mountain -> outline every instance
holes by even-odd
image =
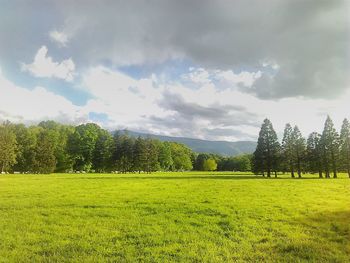
[[[194,151],[198,153],[215,153],[227,156],[233,156],[245,153],[253,153],[256,147],[256,142],[252,141],[238,141],[234,142],[224,141],[213,141],[197,139],[181,137],[175,137],[158,135],[142,133],[131,131],[127,131],[123,130],[119,132],[128,133],[130,136],[159,139],[161,141],[168,141],[181,143],[186,145]]]

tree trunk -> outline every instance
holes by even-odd
[[[265,173],[263,172],[262,171],[262,176],[265,177]]]
[[[294,178],[295,178],[294,171],[294,167],[292,165],[291,170],[291,177]]]
[[[277,171],[275,171],[274,174],[275,174],[275,178],[277,178]]]
[[[332,154],[332,164],[333,174],[333,178],[337,178],[337,173],[336,162],[333,151]]]
[[[267,177],[271,177],[271,172],[270,168],[268,168],[267,173]]]
[[[297,170],[298,174],[298,177],[301,178],[301,166],[300,162],[301,164],[299,157],[298,159],[298,172]]]
[[[319,170],[319,178],[323,178],[322,171]]]

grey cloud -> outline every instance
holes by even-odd
[[[212,139],[216,139],[222,137],[232,137],[239,138],[242,140],[256,140],[256,136],[252,136],[252,135],[241,130],[229,128],[217,128],[211,129],[205,128],[203,130],[209,139],[214,138]]]
[[[231,105],[214,105],[204,106],[194,103],[187,102],[183,99],[181,95],[173,93],[166,91],[163,95],[163,99],[158,102],[159,106],[166,110],[175,112],[177,116],[184,120],[192,121],[197,119],[208,120],[211,124],[216,125],[230,126],[235,125],[244,125],[253,126],[257,127],[257,120],[258,116],[255,114],[250,112],[245,108],[241,106]]]
[[[170,113],[165,117],[151,116],[147,117],[145,121],[152,126],[157,128],[161,127],[170,133],[179,134],[179,133],[183,136],[198,138],[213,139],[228,138],[251,139],[252,137],[248,134],[239,130],[243,127],[242,126],[259,127],[260,120],[256,114],[250,112],[245,108],[241,106],[229,105],[217,105],[203,106],[198,104],[185,101],[180,95],[166,91],[163,95],[162,100],[158,102],[159,106]],[[199,125],[197,124],[205,122],[210,126],[216,127],[218,128],[203,128],[203,124]],[[240,126],[237,129],[231,128],[236,126]]]
[[[32,1],[19,11],[19,15],[11,13],[11,7],[2,7],[3,11],[0,20],[0,38],[7,40],[0,43],[0,55],[7,58],[9,50],[19,50],[22,59],[34,54],[33,46],[39,48],[48,37],[48,31],[54,29],[61,30],[77,28],[66,49],[51,47],[58,56],[64,51],[66,56],[73,56],[79,67],[106,62],[116,65],[127,65],[160,63],[173,58],[189,60],[200,66],[216,69],[232,69],[239,72],[243,69],[254,70],[261,69],[261,62],[265,60],[274,61],[280,65],[280,69],[273,79],[266,75],[257,81],[252,88],[243,90],[265,99],[302,96],[309,97],[322,97],[339,96],[349,85],[348,73],[350,68],[349,35],[349,3],[345,0],[287,0],[283,1],[275,0],[263,1],[259,0],[215,1],[207,0],[179,1],[168,0],[160,1],[82,1],[63,0],[54,2],[40,1]],[[23,1],[11,1],[18,5]],[[10,53],[18,59],[16,52]]]

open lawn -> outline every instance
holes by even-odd
[[[344,174],[338,179],[319,179],[310,177],[303,179],[276,178],[267,179],[248,174],[228,173],[189,173],[164,173],[119,175],[115,174],[71,174],[35,175],[0,175],[0,262],[38,262],[42,261],[61,262],[91,262],[108,261],[131,262],[137,261],[154,262],[209,262],[232,261],[343,262],[350,262],[350,180]]]

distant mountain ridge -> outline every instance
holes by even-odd
[[[139,136],[145,138],[149,137],[150,138],[158,139],[161,141],[168,141],[182,143],[186,145],[194,151],[198,153],[214,153],[223,155],[228,156],[234,156],[246,153],[254,153],[257,143],[253,141],[238,141],[234,142],[224,141],[213,141],[198,139],[189,138],[181,137],[175,137],[159,135],[149,134],[137,132],[126,130],[119,131],[123,133],[128,133],[130,136],[137,137]]]

